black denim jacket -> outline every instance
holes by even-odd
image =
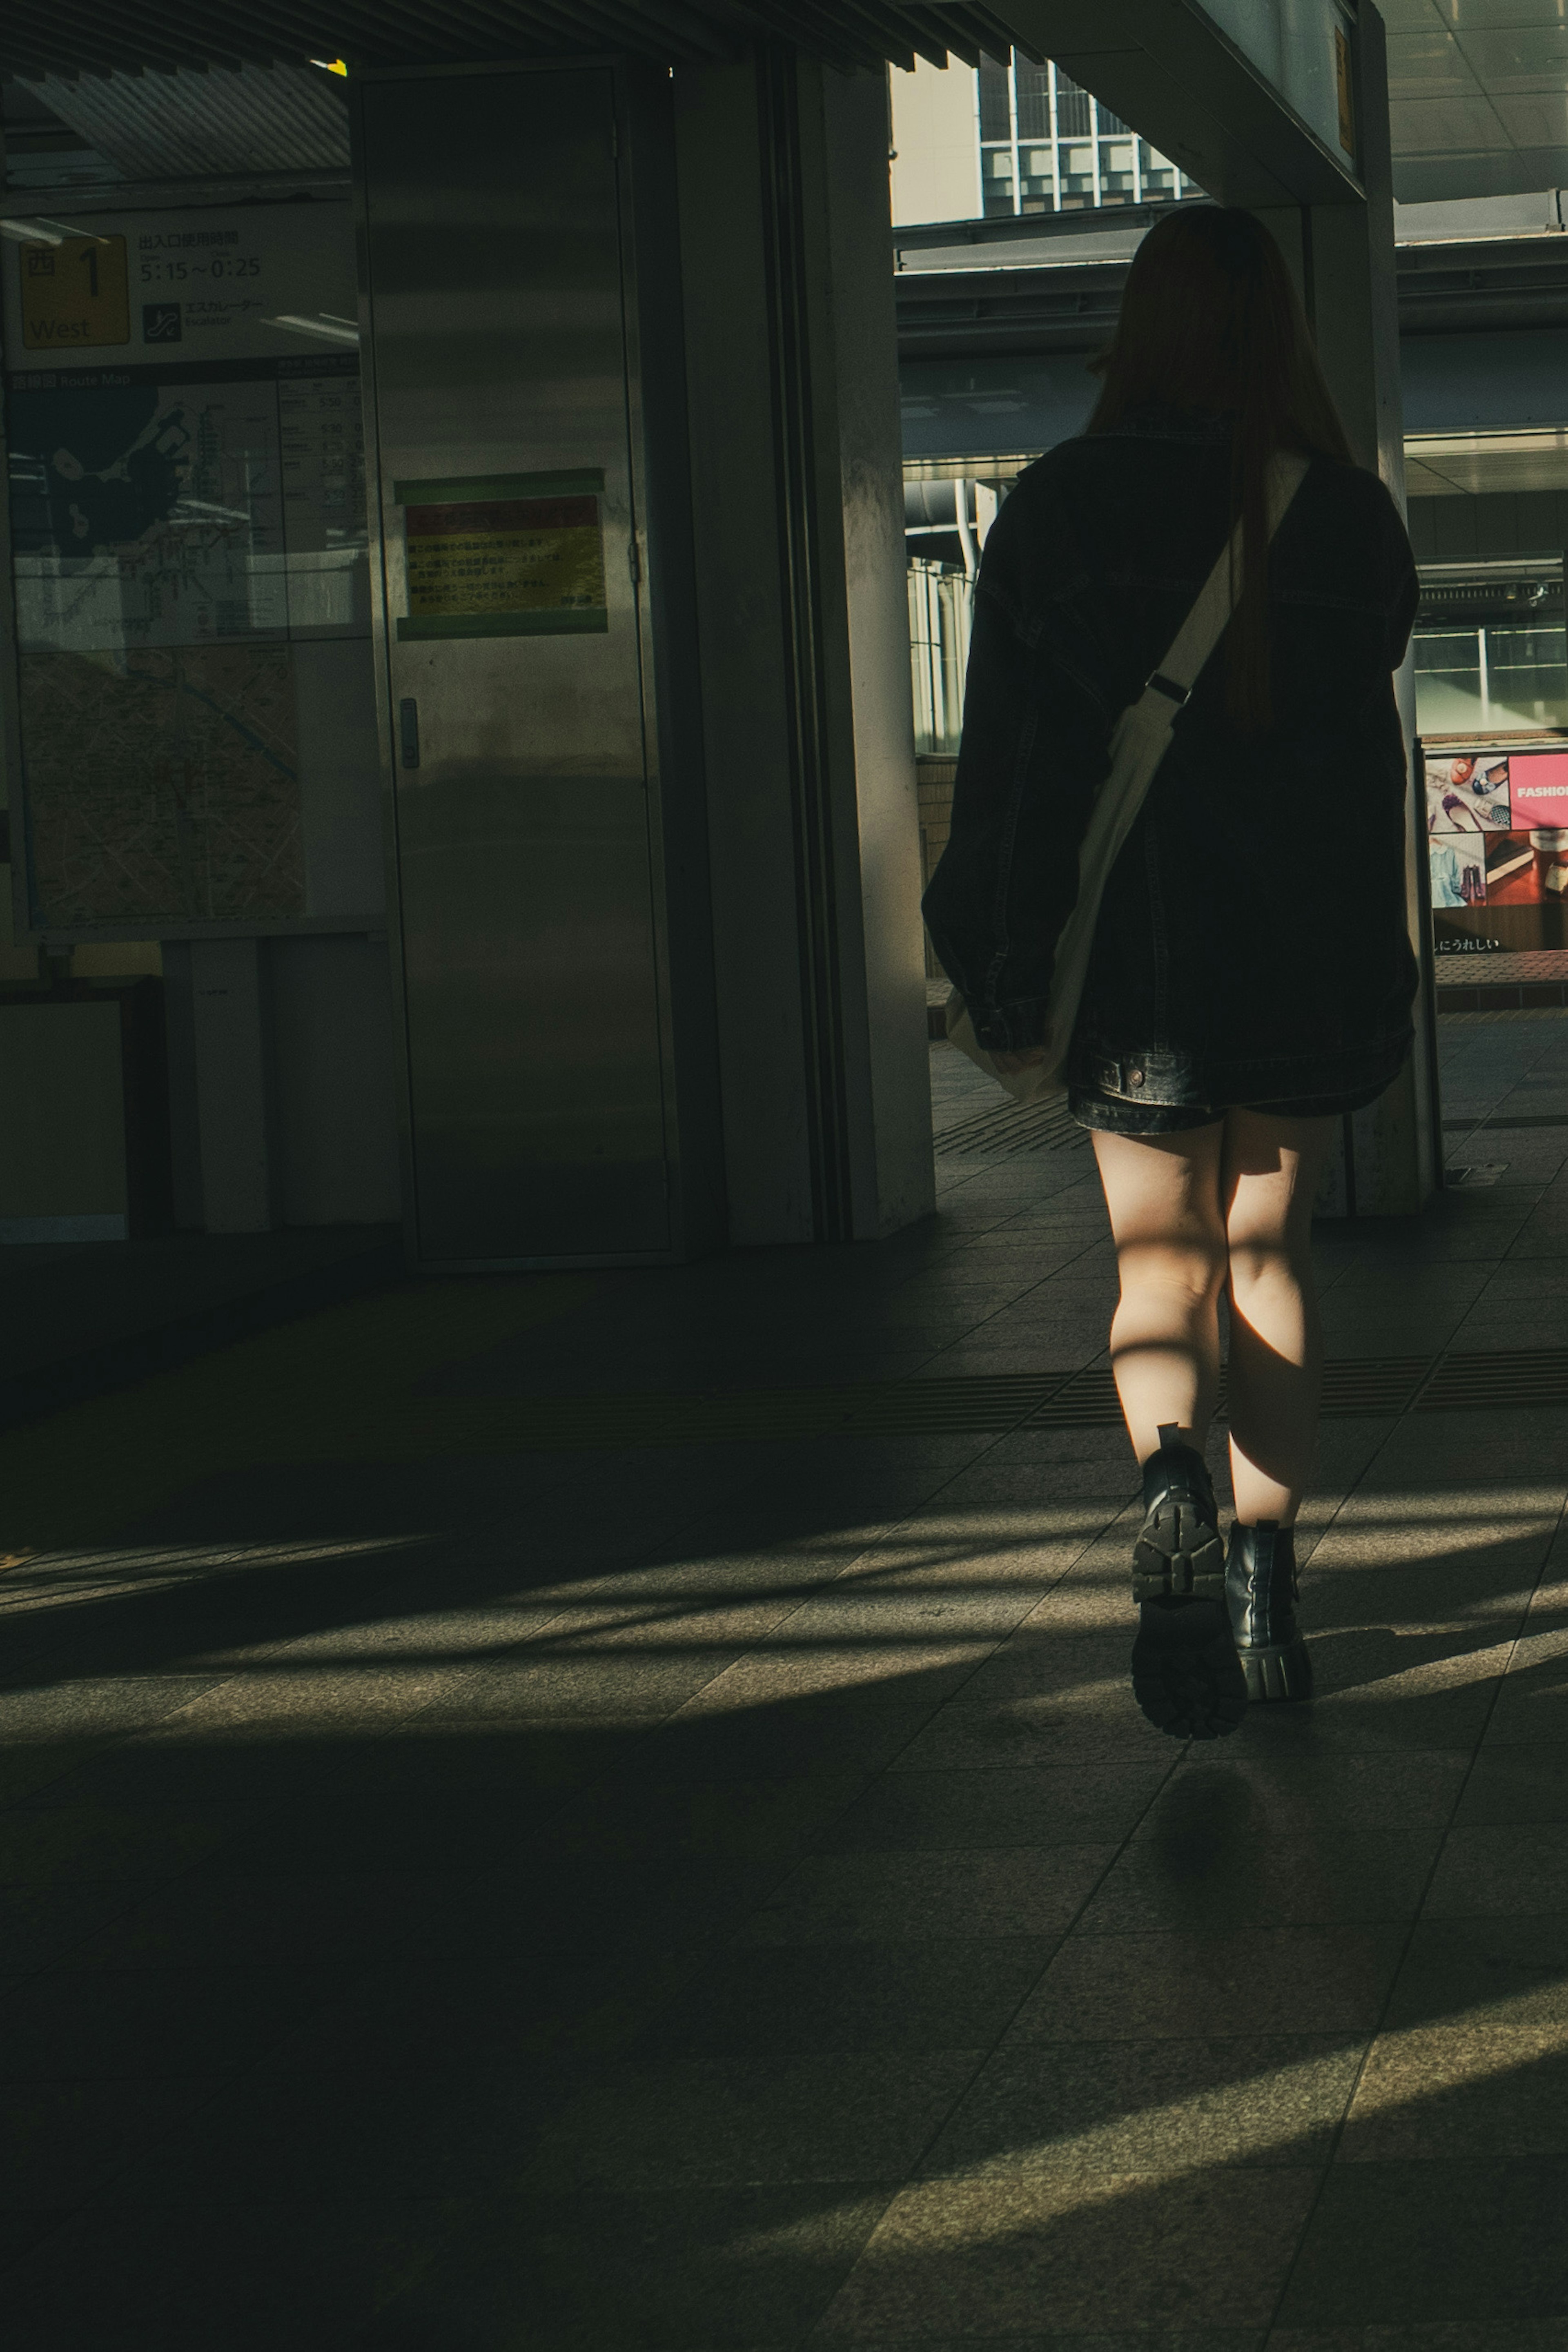
[[[1273,724],[1263,735],[1239,734],[1224,711],[1224,643],[1201,677],[1106,890],[1075,1042],[1072,1076],[1092,1085],[1102,1064],[1166,1046],[1184,1071],[1184,1100],[1259,1102],[1386,1084],[1407,1051],[1416,974],[1406,927],[1405,761],[1390,674],[1402,663],[1418,596],[1410,547],[1391,498],[1373,474],[1317,458],[1279,530],[1268,563]],[[1095,790],[1108,771],[1110,727],[1168,649],[1229,528],[1230,427],[1225,418],[1151,409],[1117,432],[1064,443],[1026,471],[990,530],[975,593],[964,724],[949,844],[923,903],[942,965],[964,995],[982,1043],[1000,1050],[1039,1041],[1057,941],[1077,892],[1077,856]]]

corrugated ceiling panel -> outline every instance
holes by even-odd
[[[7,0],[0,15],[0,69],[29,81],[162,68],[304,64],[310,58],[342,58],[360,65],[442,63],[619,49],[676,66],[731,55],[759,37],[788,37],[810,54],[844,68],[909,62],[916,52],[938,62],[949,52],[972,64],[981,50],[1004,53],[1011,37],[1007,4],[900,5],[898,0],[144,0],[132,11],[120,0]]]
[[[300,168],[347,167],[349,156],[347,116],[338,80],[308,65],[84,77],[72,81],[53,75],[29,83],[45,105],[132,180],[151,181]]]

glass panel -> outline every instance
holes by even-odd
[[[1089,95],[1058,68],[1058,136],[1089,134],[1092,128],[1091,113],[1092,102]]]
[[[984,57],[979,68],[980,135],[983,142],[1010,139],[1009,77],[1006,69]]]
[[[1034,66],[1020,58],[1015,58],[1018,132],[1020,138],[1050,137],[1048,68]]]
[[[913,559],[908,568],[912,690],[917,752],[929,753],[957,752],[962,733],[963,688],[969,646],[971,592],[963,574],[925,559]]]
[[[1562,729],[1568,708],[1568,677],[1565,673],[1564,634],[1561,625],[1532,627],[1489,627],[1486,632],[1489,696],[1495,727],[1507,727],[1517,721]]]
[[[1423,735],[1459,735],[1482,730],[1479,632],[1473,630],[1416,632],[1414,646],[1418,727]]]
[[[1562,625],[1418,631],[1414,641],[1418,727],[1427,736],[1500,733],[1522,727],[1568,728],[1568,666]]]
[[[1099,128],[1101,133],[1109,134],[1126,133],[1130,126],[1102,104],[1098,106]]]

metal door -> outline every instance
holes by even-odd
[[[418,1258],[464,1263],[657,1255],[668,1248],[658,996],[633,544],[632,481],[612,77],[609,69],[497,71],[363,81],[358,93],[368,325],[366,370],[378,446],[384,604],[382,617],[407,1049],[407,1123]],[[490,611],[486,598],[535,599],[527,614]],[[521,588],[507,567],[533,565]]]

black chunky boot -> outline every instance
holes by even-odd
[[[1133,1693],[1147,1719],[1175,1738],[1207,1738],[1233,1732],[1244,1714],[1247,1692],[1226,1608],[1226,1566],[1212,1483],[1201,1454],[1176,1440],[1174,1427],[1161,1427],[1161,1449],[1143,1465],[1145,1520],[1134,1549],[1132,1591],[1140,1609],[1140,1624],[1131,1657]]]
[[[1293,1606],[1298,1589],[1292,1529],[1267,1521],[1251,1528],[1237,1522],[1233,1526],[1226,1575],[1226,1594],[1230,1625],[1249,1701],[1302,1700],[1311,1694],[1310,1657],[1296,1623]]]

